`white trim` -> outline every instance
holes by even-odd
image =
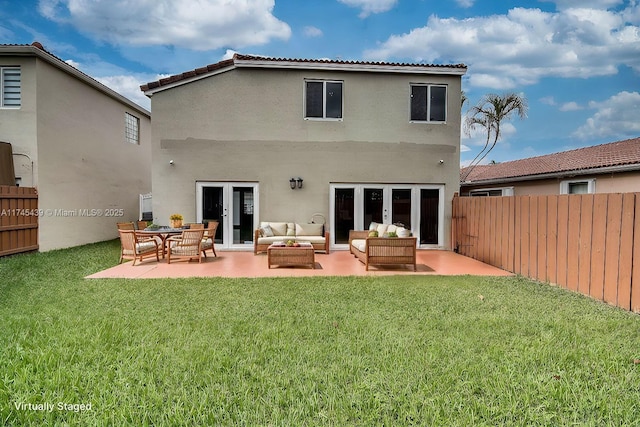
[[[514,187],[512,186],[510,187],[491,187],[475,189],[469,191],[469,195],[471,196],[472,194],[477,193],[487,192],[500,190],[501,192],[501,196],[513,196],[514,194]],[[490,194],[486,194],[487,197]]]
[[[273,59],[258,60],[254,59],[246,60],[235,59],[233,64],[237,67],[260,68],[293,69],[331,71],[377,72],[409,74],[419,74],[462,75],[466,74],[467,69],[459,67],[449,66],[418,65],[410,65],[375,63],[324,62],[302,61],[272,60]]]
[[[223,229],[223,243],[219,246],[224,249],[231,250],[244,250],[246,251],[253,250],[253,242],[250,244],[237,244],[233,243],[233,221],[228,220],[235,214],[233,210],[233,188],[238,187],[249,187],[253,188],[254,199],[253,200],[253,219],[252,232],[259,227],[259,183],[255,182],[227,181],[196,181],[196,222],[200,223],[203,221],[202,212],[203,189],[206,187],[217,187],[222,189],[223,193],[223,209],[224,211],[222,220],[218,226]]]
[[[388,218],[384,222],[389,224],[393,216],[391,195],[394,189],[411,189],[411,232],[417,237],[418,247],[424,249],[428,248],[439,249],[444,248],[444,205],[445,185],[431,184],[358,183],[330,183],[329,198],[329,220],[331,237],[330,246],[332,250],[348,250],[348,244],[338,244],[334,241],[336,236],[335,227],[336,222],[335,213],[335,189],[354,189],[354,230],[365,230],[370,224],[363,224],[364,212],[364,189],[381,189],[383,193],[383,205],[386,209]],[[420,244],[421,237],[420,232],[420,192],[424,189],[438,190],[438,240],[437,244]]]
[[[587,194],[595,194],[595,178],[591,178],[589,179],[576,179],[561,181],[560,184],[560,194],[575,194],[573,193],[569,193],[569,188],[570,184],[587,183]]]

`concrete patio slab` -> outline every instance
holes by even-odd
[[[86,277],[89,278],[129,278],[133,279],[150,278],[220,277],[241,278],[276,277],[335,276],[370,276],[393,275],[466,275],[491,276],[511,276],[511,273],[454,252],[437,250],[417,250],[417,269],[415,273],[410,266],[371,266],[369,271],[365,271],[365,266],[347,251],[336,251],[329,254],[317,253],[315,256],[316,268],[304,267],[284,267],[268,268],[266,254],[255,255],[251,252],[218,251],[218,256],[205,258],[202,263],[181,261],[168,264],[165,258],[159,262],[152,260],[146,260],[133,266],[131,262],[126,262]]]

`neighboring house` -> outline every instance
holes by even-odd
[[[459,185],[461,78],[466,72],[465,65],[439,65],[354,62],[330,60],[281,59],[237,54],[231,59],[144,85],[142,89],[152,102],[152,182],[154,222],[167,225],[171,213],[182,213],[187,221],[220,220],[217,242],[224,249],[252,249],[253,231],[261,221],[320,222],[325,220],[333,249],[347,248],[349,229],[364,229],[373,221],[389,223],[400,222],[410,227],[422,247],[450,247],[451,200]]]
[[[640,192],[640,137],[621,141],[507,162],[485,165],[479,165],[474,168],[462,168],[460,176],[465,181],[460,184],[461,196],[489,196],[534,195],[633,192]]]
[[[149,193],[151,186],[150,112],[134,103],[46,51],[38,42],[31,45],[0,45],[0,141],[11,143],[17,185],[37,187],[39,198],[39,246],[42,251],[116,238],[116,221],[138,219],[140,193]]]

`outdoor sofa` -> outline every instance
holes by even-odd
[[[266,252],[269,246],[276,242],[286,242],[290,241],[297,242],[307,242],[311,243],[315,251],[322,251],[329,254],[329,232],[325,230],[324,224],[305,224],[289,222],[261,222],[260,227],[254,232],[254,254],[261,252]]]
[[[411,265],[416,272],[416,251],[417,241],[416,237],[411,237],[410,232],[403,227],[398,227],[392,224],[382,224],[372,223],[369,230],[350,230],[349,235],[349,252],[365,264],[365,269],[369,270],[369,265]],[[390,232],[395,236],[389,237]]]

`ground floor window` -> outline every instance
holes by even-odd
[[[349,230],[363,230],[368,228],[371,222],[401,225],[410,230],[416,236],[421,247],[437,247],[443,245],[443,227],[444,207],[443,203],[444,185],[424,185],[390,184],[336,183],[330,185],[330,219],[332,246],[336,249],[343,249],[348,248],[348,238]]]

